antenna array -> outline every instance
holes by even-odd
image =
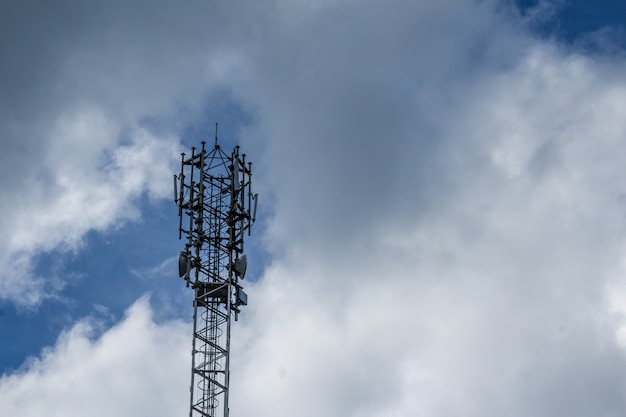
[[[244,252],[244,236],[250,233],[251,226],[255,220],[258,195],[251,192],[251,164],[236,146],[230,155],[226,154],[217,143],[217,137],[213,149],[207,149],[204,141],[200,151],[191,147],[191,157],[182,153],[180,174],[174,176],[174,191],[180,219],[179,226],[179,239],[186,239],[186,244],[179,257],[179,275],[194,292],[194,298],[190,417],[203,417],[228,416],[229,376],[231,317],[237,319],[241,307],[247,305],[247,296],[240,283],[246,272],[247,258]]]

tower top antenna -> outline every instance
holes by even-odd
[[[217,143],[218,137],[217,133],[218,129],[218,123],[215,123],[215,147],[218,147]]]

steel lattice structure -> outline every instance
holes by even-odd
[[[229,377],[231,318],[237,319],[241,306],[247,305],[247,296],[239,282],[244,277],[247,263],[244,247],[244,234],[250,234],[250,227],[254,222],[258,195],[251,192],[251,165],[237,145],[229,156],[218,146],[216,137],[213,149],[208,150],[204,141],[200,151],[193,147],[189,158],[182,154],[180,174],[174,176],[175,199],[179,212],[179,239],[186,238],[187,242],[179,258],[179,274],[194,291],[194,298],[190,417],[228,417]]]

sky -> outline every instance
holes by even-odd
[[[623,416],[626,412],[626,56],[626,6],[622,1],[546,0],[386,0],[149,1],[7,0],[0,3],[0,264],[0,416],[167,416],[188,414],[191,337],[192,293],[177,276],[176,259],[181,247],[172,184],[183,151],[215,136],[215,122],[222,147],[240,145],[253,163],[253,186],[260,196],[257,221],[247,242],[249,265],[245,286],[249,301],[232,333],[230,403],[231,416],[548,417]]]

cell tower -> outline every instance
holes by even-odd
[[[236,146],[230,155],[226,154],[217,142],[217,124],[215,144],[212,149],[205,149],[206,143],[202,142],[201,150],[192,147],[190,157],[182,153],[180,174],[174,176],[174,191],[179,213],[179,239],[186,238],[186,244],[179,256],[179,275],[194,292],[194,300],[190,412],[189,417],[205,417],[228,416],[231,319],[237,320],[241,307],[247,305],[247,296],[239,282],[244,278],[248,260],[244,252],[244,235],[250,233],[250,229],[255,220],[258,195],[251,192],[251,164]]]

